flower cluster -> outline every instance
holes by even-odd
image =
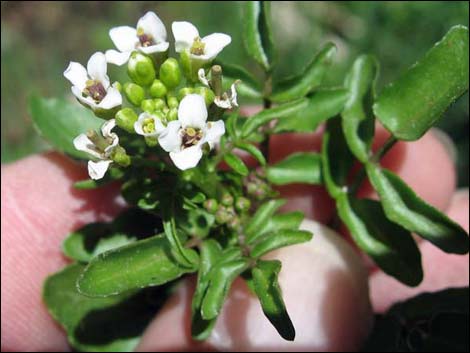
[[[118,131],[110,132],[116,126],[128,133],[143,136],[147,147],[159,147],[167,153],[177,168],[184,170],[195,167],[203,157],[204,151],[209,151],[218,143],[225,132],[224,120],[215,119],[221,110],[237,107],[236,81],[227,92],[223,92],[221,69],[218,65],[210,67],[212,61],[231,41],[231,36],[221,33],[214,33],[201,38],[196,27],[188,22],[173,22],[172,30],[175,41],[175,50],[181,59],[168,58],[169,43],[165,26],[155,13],[147,12],[137,23],[136,27],[121,26],[110,29],[109,35],[116,48],[93,54],[85,67],[76,62],[71,62],[63,74],[72,84],[72,92],[79,102],[94,112],[96,116],[108,120],[103,125],[100,133],[92,131],[79,135],[74,141],[75,148],[90,154],[93,158],[88,165],[89,174],[92,179],[101,179],[111,165],[128,166],[133,160],[119,143]],[[111,81],[107,74],[107,64],[122,66],[127,63],[127,74],[132,81],[123,84]],[[122,94],[126,97],[127,104],[123,100]],[[140,108],[142,112],[136,112],[135,108]]]

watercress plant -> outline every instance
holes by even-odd
[[[209,337],[234,280],[241,275],[259,299],[264,313],[283,338],[294,341],[295,330],[283,301],[278,279],[282,264],[275,260],[263,260],[263,255],[285,246],[310,241],[312,233],[298,229],[304,216],[299,212],[279,213],[284,202],[273,186],[297,183],[324,185],[336,203],[339,218],[349,230],[358,247],[373,259],[382,270],[407,285],[417,286],[423,278],[420,253],[412,234],[425,238],[446,252],[463,254],[469,251],[468,235],[460,226],[421,199],[394,173],[381,167],[380,160],[397,141],[419,139],[436,121],[453,101],[468,90],[468,28],[455,26],[421,59],[399,78],[379,92],[375,88],[380,66],[372,55],[359,56],[341,85],[327,88],[322,80],[332,65],[337,49],[334,43],[326,43],[298,76],[273,82],[276,60],[289,60],[276,57],[271,27],[269,2],[250,1],[245,4],[243,35],[247,52],[265,72],[262,78],[256,77],[241,67],[217,61],[216,57],[231,41],[229,34],[217,33],[202,36],[190,22],[173,22],[171,26],[174,42],[168,39],[167,28],[155,13],[147,12],[135,25],[111,28],[109,35],[117,48],[93,54],[85,67],[73,61],[63,73],[82,108],[57,99],[32,98],[31,113],[37,129],[57,149],[75,158],[88,160],[89,179],[76,183],[75,188],[91,190],[117,180],[129,208],[110,223],[91,223],[71,234],[63,241],[63,252],[73,263],[49,277],[44,284],[44,300],[51,314],[66,329],[70,344],[76,349],[87,351],[126,351],[135,348],[140,336],[173,284],[187,274],[197,274],[197,283],[191,307],[193,338],[201,341]],[[321,153],[305,152],[292,154],[274,165],[269,165],[269,136],[288,132],[313,133],[322,123],[326,125]],[[238,97],[248,97],[264,104],[264,109],[249,117],[243,117],[238,109]],[[371,148],[377,119],[392,135],[376,153]],[[106,72],[109,64],[127,67],[129,82],[113,82]],[[356,191],[367,178],[379,195],[379,200],[359,199]],[[248,167],[236,149],[246,151],[257,163],[257,167]],[[173,44],[177,57],[169,57],[169,49]]]

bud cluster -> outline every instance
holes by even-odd
[[[228,228],[234,230],[239,230],[242,224],[241,219],[247,214],[251,207],[251,203],[250,200],[242,196],[238,196],[235,198],[227,191],[222,194],[218,202],[216,199],[209,199],[205,201],[204,206],[209,213],[214,214],[216,223],[220,225],[227,225]]]

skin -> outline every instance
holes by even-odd
[[[66,234],[89,222],[109,220],[123,208],[123,202],[117,197],[118,189],[116,185],[92,191],[79,191],[72,189],[73,182],[87,178],[84,166],[53,153],[30,157],[6,166],[2,166],[1,190],[1,275],[2,279],[1,294],[1,351],[61,351],[69,349],[63,331],[48,314],[41,300],[41,287],[46,276],[62,268],[67,262],[60,252],[60,244]],[[397,144],[383,160],[383,164],[397,173],[425,200],[442,210],[468,230],[469,204],[468,189],[455,192],[456,176],[451,154],[432,130],[417,142]],[[468,255],[460,256],[445,254],[426,242],[420,242],[426,279],[416,288],[407,288],[381,272],[368,260],[363,260],[369,270],[369,283],[373,311],[384,311],[392,304],[426,290],[436,290],[451,286],[469,285]],[[189,339],[187,330],[190,312],[188,302],[194,280],[190,278],[170,300],[145,333],[139,350],[171,349],[192,351],[218,348],[217,343],[212,345],[195,343]],[[333,217],[333,203],[322,188],[311,186],[290,186],[281,188],[282,195],[290,200],[284,210],[303,210],[308,218],[326,222]],[[319,151],[321,133],[310,135],[288,134],[281,139],[274,137],[271,142],[271,162],[278,160],[295,151]],[[356,315],[353,302],[349,305],[340,300],[331,302],[325,323],[332,331]],[[354,342],[357,338],[344,335],[325,342],[322,348],[327,350],[355,348]],[[243,320],[235,318],[229,324],[233,339],[241,339]],[[299,252],[293,247],[277,252],[286,261],[297,256]],[[332,294],[349,291],[350,282],[338,280]],[[311,271],[311,280],[320,283],[325,279],[324,274]],[[230,295],[237,292],[249,295],[243,284],[236,284]],[[378,129],[376,145],[380,145],[387,136],[384,130]],[[361,190],[361,196],[375,197],[370,188],[366,184]],[[320,298],[306,291],[298,293],[314,302]],[[293,273],[290,277],[293,281],[302,274]],[[259,349],[256,345],[250,347],[248,341],[248,348]]]

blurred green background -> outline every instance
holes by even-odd
[[[187,20],[195,24],[203,35],[218,31],[232,35],[232,44],[222,52],[221,57],[223,61],[247,66],[256,73],[256,65],[248,59],[244,52],[241,34],[242,30],[241,2],[112,2],[21,2],[2,1],[1,6],[1,162],[6,163],[48,148],[33,129],[28,113],[28,97],[32,94],[47,96],[70,95],[70,85],[61,75],[71,59],[85,64],[92,52],[101,51],[114,47],[108,35],[109,28],[120,25],[135,25],[139,17],[149,10],[155,11],[164,22],[170,34],[171,21]],[[279,53],[278,68],[275,75],[279,77],[292,74],[301,70],[320,46],[330,39],[338,45],[339,51],[334,68],[329,74],[328,83],[341,84],[345,74],[355,57],[361,53],[373,53],[379,58],[381,69],[379,88],[395,78],[422,55],[455,24],[469,25],[469,6],[467,1],[456,2],[442,1],[438,2],[275,2],[272,6],[272,16],[275,39]],[[459,186],[469,186],[469,139],[468,135],[469,121],[468,93],[441,118],[438,126],[449,134],[458,148]],[[110,73],[116,79],[121,73],[115,68],[111,68]]]

